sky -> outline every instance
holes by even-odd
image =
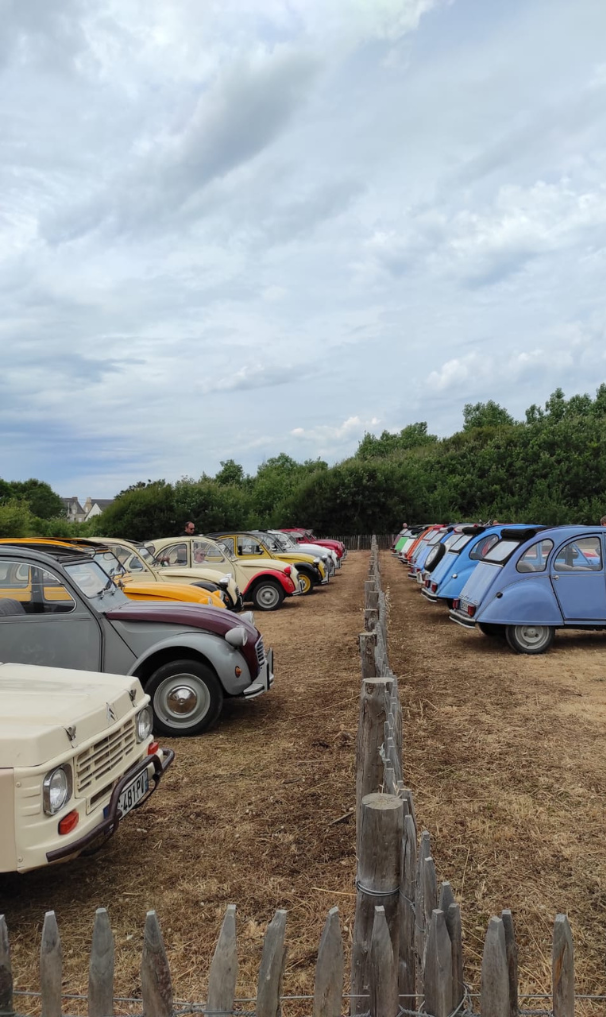
[[[366,431],[396,430],[422,419],[440,436],[461,428],[464,403],[495,399],[517,417],[560,385],[568,395],[594,391],[606,377],[606,4],[599,0],[238,0],[0,0],[0,477],[46,479],[62,496],[109,497],[136,480],[213,474],[231,457],[252,473],[263,460],[284,451],[299,460],[321,457],[333,463],[351,454]]]

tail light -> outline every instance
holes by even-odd
[[[436,583],[432,583],[431,586],[432,591],[435,592],[436,592],[438,588],[438,584]]]
[[[469,617],[473,617],[475,614],[476,610],[476,606],[474,605],[469,604],[467,607],[467,613]]]
[[[453,602],[453,609],[455,610],[459,609],[460,605],[460,599],[454,599]]]

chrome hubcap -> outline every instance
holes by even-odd
[[[204,718],[210,707],[210,696],[209,691],[205,683],[195,675],[185,674],[179,674],[166,679],[158,688],[154,697],[154,707],[158,715],[165,723],[183,727],[189,727],[195,725]]]
[[[543,644],[548,637],[549,630],[542,626],[520,626],[517,631],[520,639],[528,648],[535,648]]]
[[[266,608],[274,607],[277,604],[279,597],[278,591],[272,586],[264,586],[259,591],[257,598],[260,605]]]

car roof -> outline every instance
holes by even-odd
[[[0,554],[5,548],[11,557],[26,558],[34,558],[42,563],[53,562],[63,564],[83,561],[84,559],[93,561],[93,555],[82,549],[63,545],[39,544],[34,542],[30,544],[13,544],[8,541],[3,541],[0,545]]]

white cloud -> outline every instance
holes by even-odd
[[[606,256],[606,130],[603,123],[605,6],[590,0],[540,0],[530,5],[465,4],[453,0],[211,0],[3,0],[0,45],[0,292],[2,296],[0,425],[7,476],[39,475],[69,492],[88,477],[100,497],[141,477],[212,473],[226,456],[241,460],[248,470],[277,452],[334,459],[351,453],[364,432],[427,419],[432,432],[456,428],[463,401],[494,398],[519,413],[561,384],[568,391],[595,389],[606,373],[603,286]]]

